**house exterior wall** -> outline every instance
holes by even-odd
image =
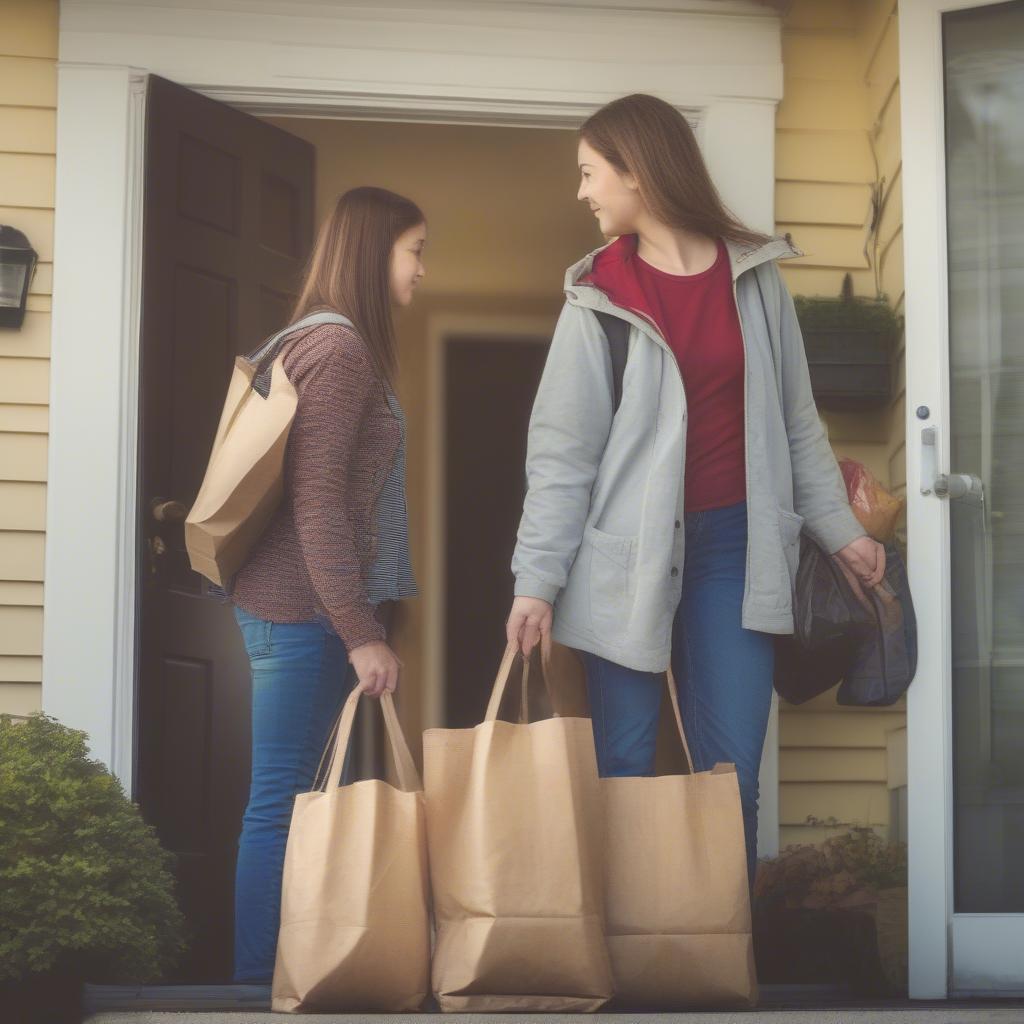
[[[844,273],[851,272],[856,295],[883,293],[898,312],[903,309],[903,284],[897,0],[794,0],[783,18],[784,95],[776,120],[776,219],[779,232],[790,232],[806,256],[782,265],[787,284],[794,295],[838,295]],[[780,719],[780,843],[813,842],[858,823],[885,830],[890,823],[888,786],[897,782],[887,749],[906,722],[903,701],[889,709],[839,709],[831,692],[798,707],[782,704]],[[836,454],[860,459],[899,496],[905,491],[903,339],[894,354],[896,373],[893,402],[878,413],[822,413]],[[876,230],[870,230],[874,205],[880,209]]]
[[[23,230],[40,257],[22,330],[0,330],[0,712],[27,714],[40,708],[44,544],[47,456],[49,364],[55,158],[58,16],[57,0],[0,0],[0,179],[0,222]]]

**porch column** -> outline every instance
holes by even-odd
[[[45,712],[88,734],[91,755],[107,764],[131,793],[132,773],[132,692],[134,672],[135,510],[138,309],[141,227],[141,183],[145,76],[129,67],[60,64],[58,74],[56,200],[43,655],[42,707]]]

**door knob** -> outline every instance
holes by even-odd
[[[968,504],[984,504],[984,482],[975,474],[942,474],[937,471],[937,444],[936,427],[930,426],[921,431],[922,450],[921,479],[920,491],[924,495],[934,494],[938,498],[952,500],[961,500]]]
[[[941,474],[934,480],[934,491],[937,497],[953,500],[964,500],[970,503],[981,502],[983,498],[983,482],[978,476],[971,474]]]
[[[184,522],[189,510],[182,502],[157,498],[151,501],[151,513],[154,519],[159,522],[170,523]]]

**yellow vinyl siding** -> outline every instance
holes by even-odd
[[[36,526],[45,519],[45,485],[29,482],[0,481],[0,536],[3,531],[26,530]]]
[[[48,409],[44,406],[8,405],[0,405],[0,432],[25,433],[33,433],[46,434],[48,429]]]
[[[56,70],[58,10],[56,0],[0,0],[0,197],[0,221],[24,232],[39,255],[39,265],[31,287],[25,322],[21,330],[0,330],[0,712],[27,714],[41,706],[44,539],[47,457],[51,288],[52,280],[57,78]]]
[[[874,296],[877,283],[897,310],[902,310],[903,289],[897,10],[896,0],[794,0],[783,17],[784,98],[779,108],[776,127],[776,230],[790,233],[806,256],[783,264],[783,273],[793,295],[837,295],[845,272],[851,272],[856,295]],[[852,825],[868,825],[884,831],[889,822],[889,734],[906,725],[903,701],[891,709],[840,709],[832,691],[798,708],[782,704],[780,719],[780,843],[817,842]],[[902,342],[894,354],[897,371],[893,401],[888,409],[862,413],[822,413],[835,451],[864,462],[882,483],[902,494],[905,475],[903,456]],[[884,203],[875,238],[869,235],[872,192],[878,186]]]
[[[42,583],[2,581],[0,585],[0,606],[6,605],[27,607],[42,603]]]

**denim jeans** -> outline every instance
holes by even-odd
[[[249,801],[244,814],[238,850],[235,884],[234,983],[271,984],[280,919],[280,900],[283,863],[294,796],[310,790],[331,727],[357,677],[348,662],[346,648],[338,636],[317,622],[277,623],[257,618],[236,607],[235,612],[252,668],[252,771]]]
[[[755,870],[759,766],[772,699],[774,662],[774,637],[741,627],[747,540],[746,501],[726,507],[686,514],[682,596],[673,622],[672,663],[687,738],[697,771],[710,770],[716,762],[736,763],[743,814],[749,879],[752,885]],[[602,776],[642,776],[653,775],[657,726],[664,676],[623,667],[589,652],[580,652],[585,664],[599,771]]]

